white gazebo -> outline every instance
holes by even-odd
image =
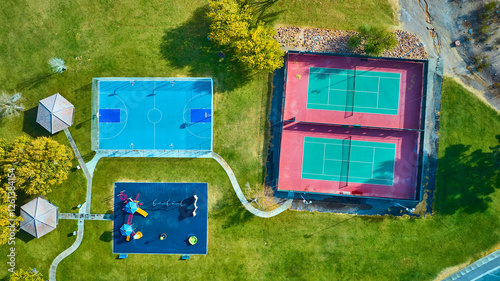
[[[37,115],[37,122],[51,133],[53,134],[62,130],[72,125],[73,124],[74,110],[74,106],[62,96],[58,93],[55,94],[44,99],[39,102],[38,110]]]
[[[37,197],[31,201],[21,206],[21,216],[23,220],[20,224],[20,228],[25,231],[37,238],[39,238],[51,231],[57,228],[58,221],[58,208],[50,203],[46,200],[40,197]]]

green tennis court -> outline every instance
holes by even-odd
[[[395,143],[387,143],[367,141],[359,141],[348,139],[336,139],[309,137],[305,137],[304,142],[302,173],[302,178],[307,179],[326,180],[331,181],[361,183],[392,186],[394,175],[394,164],[396,149]]]
[[[310,67],[309,74],[307,104],[308,109],[330,110],[350,112],[397,115],[399,106],[400,73],[370,71],[353,69],[342,69]]]

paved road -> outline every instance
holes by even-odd
[[[399,2],[401,9],[401,21],[405,30],[415,34],[423,41],[430,56],[440,56],[444,65],[444,72],[448,75],[459,78],[463,84],[473,89],[473,93],[486,103],[496,110],[500,112],[500,98],[496,97],[490,93],[488,89],[489,85],[484,79],[476,74],[471,74],[467,68],[467,64],[463,59],[464,54],[459,53],[460,48],[455,48],[450,45],[459,36],[463,33],[463,29],[457,21],[460,17],[457,14],[457,5],[453,1],[445,0],[400,0]]]
[[[453,280],[462,281],[500,281],[500,250],[499,250],[489,255],[454,273],[443,280],[444,281],[455,281]]]

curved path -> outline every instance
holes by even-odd
[[[90,207],[92,188],[92,175],[98,160],[103,156],[99,155],[90,161],[91,170],[88,169],[67,127],[64,131],[68,139],[78,161],[85,175],[87,182],[86,202],[82,204],[82,206],[79,211],[80,214],[84,214],[84,216],[78,220],[78,226],[77,237],[74,243],[55,258],[50,267],[49,274],[49,281],[56,281],[56,275],[58,264],[65,258],[76,250],[80,245],[82,241],[84,233],[84,222],[90,214]],[[267,212],[262,211],[255,208],[248,202],[241,189],[232,170],[229,165],[221,156],[214,152],[210,152],[209,154],[200,154],[197,152],[191,156],[185,155],[189,158],[211,158],[217,161],[224,169],[229,178],[235,192],[240,201],[247,210],[256,216],[264,218],[269,218],[275,216],[288,209],[289,209],[292,204],[293,200],[289,199],[279,207],[271,211]]]
[[[229,178],[235,192],[238,198],[245,208],[250,212],[256,216],[264,218],[269,218],[275,216],[288,209],[292,204],[293,200],[289,199],[279,207],[271,211],[266,212],[257,209],[252,206],[247,200],[242,191],[232,170],[229,165],[221,156],[214,152],[211,152],[210,156],[220,164],[224,169]]]
[[[79,214],[90,214],[90,209],[92,186],[92,178],[74,141],[72,137],[68,128],[64,129],[64,131],[68,139],[78,161],[84,173],[87,180],[87,184],[86,201],[79,210]],[[56,273],[58,265],[61,261],[76,250],[80,245],[82,241],[84,232],[84,224],[85,218],[78,219],[78,228],[76,241],[67,249],[57,256],[52,263],[49,272],[49,281],[56,281]]]
[[[80,245],[82,241],[84,232],[84,219],[79,219],[78,222],[78,226],[77,237],[75,241],[69,248],[65,250],[55,258],[50,267],[49,272],[49,280],[52,281],[56,281],[56,275],[58,264],[65,258],[69,255],[73,253]],[[80,209],[79,213],[84,213],[86,209],[84,205],[86,205],[86,203],[84,203]]]

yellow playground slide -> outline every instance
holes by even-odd
[[[139,208],[135,211],[140,214],[144,217],[145,217],[149,214],[147,212],[140,208]]]

